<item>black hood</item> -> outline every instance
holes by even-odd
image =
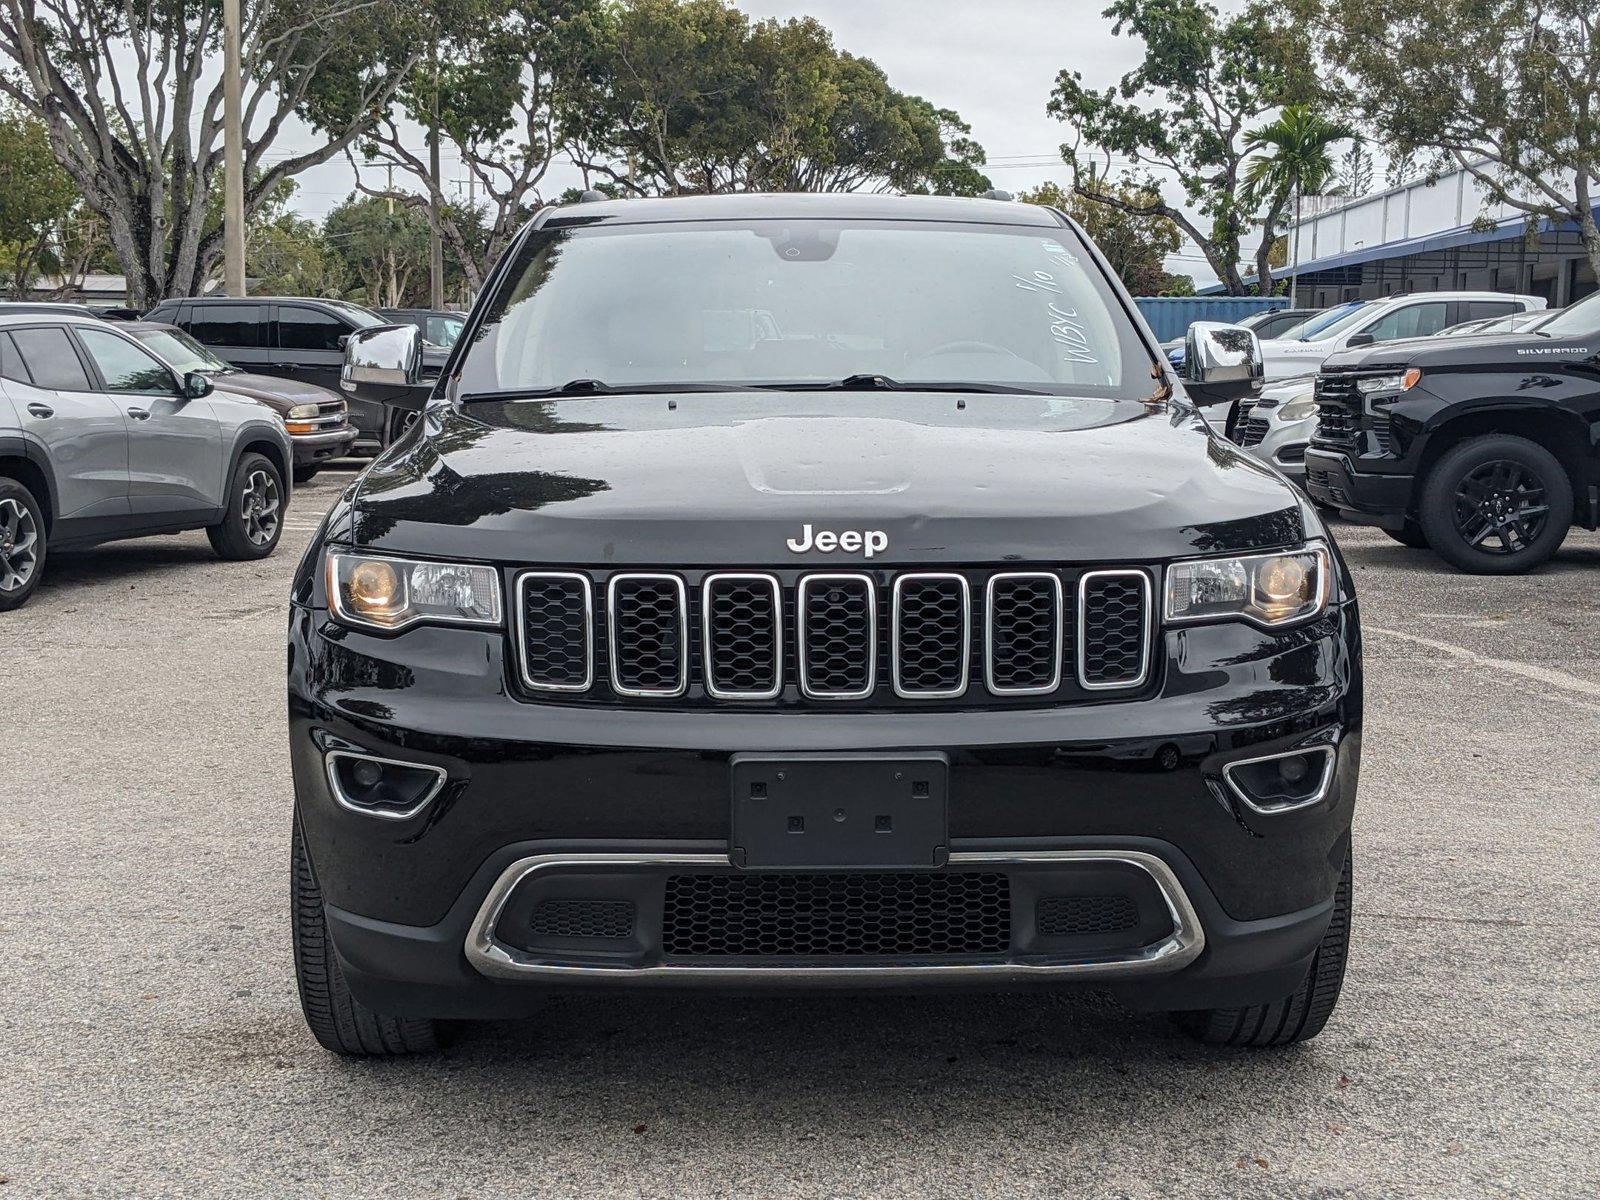
[[[1600,354],[1600,336],[1549,337],[1537,332],[1516,332],[1402,340],[1343,351],[1329,357],[1323,365],[1323,371],[1357,371],[1416,366],[1424,370],[1457,367],[1480,368],[1499,364],[1525,366],[1544,360],[1582,361]]]
[[[381,458],[364,477],[354,511],[354,541],[403,553],[559,564],[861,565],[864,552],[793,552],[786,545],[805,531],[880,532],[888,542],[872,563],[1145,561],[1189,554],[1294,544],[1304,537],[1300,504],[1288,483],[1216,436],[1192,410],[1162,405],[1031,396],[761,392],[620,396],[560,400],[472,403],[461,411],[436,407],[426,417],[422,438]]]
[[[336,393],[313,384],[275,377],[241,372],[233,372],[210,376],[215,390],[256,400],[283,414],[296,405],[307,404],[322,404],[341,399]]]

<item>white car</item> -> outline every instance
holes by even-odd
[[[1315,424],[1317,408],[1314,398],[1315,374],[1266,384],[1256,396],[1240,400],[1229,427],[1229,438],[1255,457],[1269,463],[1294,482],[1303,485],[1305,480],[1305,455]]]
[[[1455,291],[1411,294],[1370,301],[1353,301],[1330,309],[1291,330],[1285,337],[1261,341],[1266,381],[1315,374],[1328,357],[1344,349],[1408,338],[1432,336],[1449,327],[1465,322],[1546,308],[1548,302],[1542,297],[1490,292]]]

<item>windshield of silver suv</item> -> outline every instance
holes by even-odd
[[[185,333],[175,329],[149,329],[134,331],[133,336],[181,375],[191,372],[211,374],[237,373],[237,369],[221,359]]]
[[[814,219],[680,222],[543,230],[531,236],[510,265],[462,362],[455,393],[461,400],[528,393],[710,388],[841,387],[1019,391],[1111,399],[1146,397],[1153,391],[1152,359],[1091,255],[1070,228],[1015,227],[942,222]]]

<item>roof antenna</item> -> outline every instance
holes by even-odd
[[[1007,191],[995,188],[990,188],[981,194],[979,198],[993,200],[1009,202],[1014,200],[1013,194]]]

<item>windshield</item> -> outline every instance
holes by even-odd
[[[391,324],[392,322],[380,316],[371,310],[361,306],[341,301],[323,301],[351,321],[358,328],[368,328]]]
[[[133,336],[181,375],[190,372],[224,372],[236,369],[182,331],[174,330],[159,330],[137,331]]]
[[[1286,339],[1308,341],[1337,336],[1364,315],[1366,311],[1375,305],[1369,301],[1352,301],[1334,307],[1311,318],[1281,335]]]
[[[431,315],[426,318],[424,334],[426,340],[440,347],[452,348],[459,337],[464,325],[464,319],[456,316],[443,316]]]
[[[1068,228],[814,219],[664,223],[546,230],[529,237],[490,303],[459,373],[459,395],[550,389],[579,381],[612,389],[649,385],[751,387],[869,381],[890,385],[972,385],[1109,398],[1150,395],[1153,361],[1095,265]]]
[[[1552,316],[1535,329],[1542,336],[1553,337],[1587,336],[1600,333],[1600,292],[1596,292]]]

